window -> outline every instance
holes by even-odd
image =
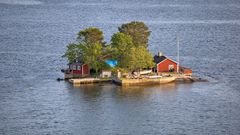
[[[76,70],[76,65],[73,65],[72,68],[72,70]]]
[[[77,66],[77,70],[81,70],[81,66]]]
[[[169,68],[169,72],[174,72],[174,65],[169,65],[168,68]]]

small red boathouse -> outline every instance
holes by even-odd
[[[89,75],[90,75],[90,70],[88,65],[80,62],[77,62],[69,64],[69,74],[73,76],[71,77],[85,77]]]
[[[161,53],[157,53],[159,54],[154,56],[154,62],[156,63],[156,67],[155,70],[157,73],[170,72],[177,72],[177,68],[178,64],[177,62],[165,56],[164,57]],[[179,66],[179,70],[181,74],[182,73],[185,74],[190,75],[192,74],[192,70],[189,68],[187,68]]]

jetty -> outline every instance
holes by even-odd
[[[157,85],[169,83],[184,83],[201,82],[207,82],[207,80],[202,78],[190,76],[188,76],[181,74],[174,74],[170,76],[161,77],[157,78],[134,78],[136,79],[130,78],[119,78],[115,77],[111,78],[81,78],[69,79],[68,81],[74,85],[90,84],[95,83],[101,83],[112,82],[118,85],[122,86],[126,86],[143,85]]]
[[[112,80],[108,78],[79,78],[77,79],[68,79],[70,80],[68,81],[74,85],[86,84],[93,83],[108,82],[110,82]]]
[[[176,77],[164,77],[160,78],[150,78],[134,79],[120,78],[122,79],[117,78],[113,78],[113,82],[122,86],[140,85],[144,85],[159,84],[163,84],[173,82],[176,80]]]

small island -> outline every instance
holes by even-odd
[[[67,69],[61,70],[65,74],[64,78],[70,82],[74,84],[101,82],[113,81],[117,84],[124,85],[144,85],[159,84],[168,83],[176,81],[183,81],[192,82],[200,79],[192,77],[192,69],[180,66],[179,63],[170,58],[166,56],[161,52],[153,56],[148,49],[148,38],[151,32],[147,26],[142,22],[138,22],[134,21],[129,23],[123,24],[118,28],[119,32],[112,34],[111,41],[108,45],[104,40],[103,32],[98,28],[91,27],[78,32],[76,41],[67,45],[67,49],[63,57],[67,58],[69,63]]]

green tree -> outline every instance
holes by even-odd
[[[75,62],[77,58],[82,58],[83,54],[81,47],[81,44],[69,43],[71,44],[67,45],[67,49],[65,53],[62,57],[64,57],[68,59],[69,63],[71,63]]]
[[[132,71],[136,70],[138,71],[144,68],[152,68],[154,65],[153,58],[150,52],[144,47],[140,46],[141,47],[135,47],[131,48],[127,54],[125,60],[124,58],[124,63],[126,63],[128,70]]]
[[[81,44],[81,47],[80,47],[83,53],[82,57],[84,62],[90,66],[90,68],[95,70],[98,75],[99,68],[100,70],[104,63],[104,62],[100,60],[100,58],[102,55],[102,45],[99,43],[84,43],[86,44]]]
[[[134,21],[129,23],[123,24],[122,25],[122,26],[118,28],[120,32],[131,36],[133,41],[133,44],[137,47],[142,46],[147,47],[148,45],[148,37],[149,37],[151,32],[149,30],[147,26],[142,22],[140,22]]]
[[[66,57],[68,59],[69,63],[72,63],[76,61],[76,60],[80,60],[89,65],[91,69],[94,69],[97,74],[100,68],[101,70],[101,68],[104,63],[104,62],[100,60],[100,58],[102,55],[102,48],[103,48],[101,44],[99,43],[89,43],[81,42],[83,43],[74,44],[70,44],[67,46],[67,50],[63,56],[64,57]]]
[[[95,44],[93,43],[98,43],[103,45],[104,44],[103,40],[104,40],[103,32],[99,29],[94,27],[89,27],[91,28],[88,28],[84,30],[79,31],[77,35],[78,35],[77,38],[78,41],[81,42],[90,43]]]
[[[80,60],[89,65],[91,69],[94,69],[98,73],[99,70],[105,68],[110,68],[104,63],[103,56],[112,55],[118,62],[118,68],[131,71],[136,70],[140,70],[144,68],[148,68],[153,67],[154,63],[153,62],[153,57],[147,49],[148,38],[150,34],[147,26],[142,22],[130,22],[132,23],[123,24],[119,29],[120,32],[114,34],[111,38],[111,44],[107,46],[104,45],[103,38],[103,33],[100,29],[91,27],[84,30],[79,31],[76,43],[71,43],[67,46],[67,50],[63,56],[67,58],[70,63],[77,61],[75,60]]]
[[[118,60],[120,66],[124,66],[124,63],[122,63],[125,56],[128,50],[134,46],[132,40],[132,38],[130,36],[123,33],[117,32],[119,33],[116,33],[112,36],[111,41],[111,46],[113,57]]]

